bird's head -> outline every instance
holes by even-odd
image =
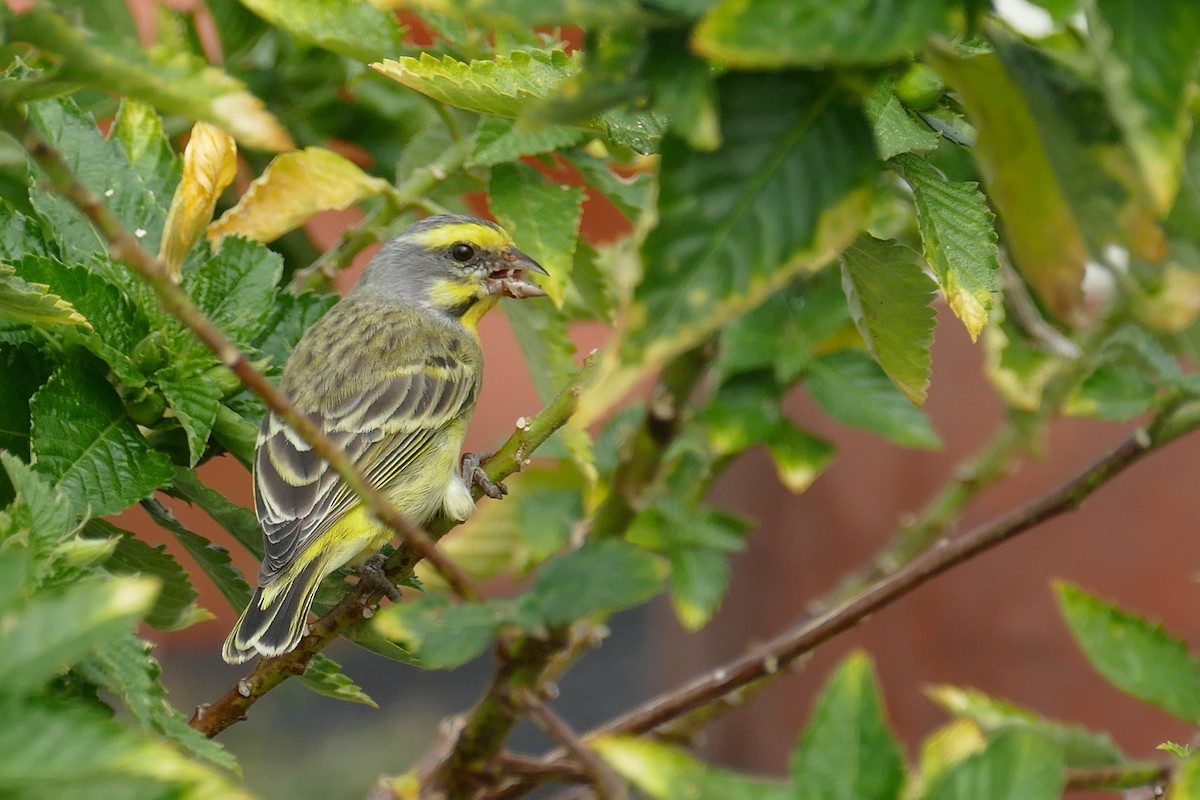
[[[545,295],[545,291],[528,279],[526,272],[546,273],[544,268],[517,248],[508,233],[494,223],[465,215],[435,215],[413,224],[387,243],[365,269],[353,292],[396,297],[458,319],[473,329],[478,319],[502,297],[525,298]]]

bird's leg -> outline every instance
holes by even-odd
[[[360,582],[364,583],[370,589],[380,591],[394,602],[399,600],[401,595],[398,589],[387,576],[384,567],[386,563],[386,557],[383,552],[379,552],[367,559],[359,569]]]
[[[478,485],[485,495],[494,499],[499,499],[506,495],[508,491],[505,485],[501,482],[493,482],[488,476],[485,470],[481,467],[481,463],[492,455],[486,452],[480,453],[471,452],[463,455],[461,462],[461,473],[469,489],[474,485]]]

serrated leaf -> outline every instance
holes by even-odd
[[[450,669],[469,662],[481,654],[491,641],[496,629],[509,619],[509,604],[498,602],[451,604],[445,597],[426,597],[392,605],[378,614],[374,623],[375,628],[385,636],[402,643],[413,655],[420,665],[428,669]]]
[[[926,689],[926,694],[937,704],[949,713],[972,720],[990,735],[1002,730],[1013,728],[1029,730],[1061,750],[1065,767],[1084,767],[1120,763],[1124,758],[1107,734],[1093,732],[1079,726],[1069,725],[1040,716],[1034,712],[1002,700],[990,697],[974,689],[943,685]]]
[[[641,172],[627,177],[619,175],[612,170],[607,162],[582,152],[576,151],[563,154],[566,160],[578,169],[589,185],[601,193],[630,221],[638,220],[650,201],[651,197],[652,177],[649,173]]]
[[[223,393],[208,373],[215,365],[213,358],[207,351],[194,356],[198,347],[184,347],[179,360],[157,371],[154,377],[168,405],[186,434],[190,457],[189,465],[195,465],[205,453]]]
[[[28,547],[35,557],[44,558],[52,547],[64,541],[76,529],[76,515],[62,491],[51,484],[49,480],[8,452],[0,451],[0,462],[14,491],[13,501],[8,505],[8,530],[5,544],[21,543]]]
[[[314,44],[322,48],[365,63],[381,58],[395,55],[405,50],[402,30],[394,14],[375,7],[372,3],[353,0],[325,0],[315,3],[304,0],[238,0],[245,6],[272,25],[288,32],[300,39]]]
[[[973,754],[950,766],[934,780],[922,796],[922,800],[1059,800],[1064,789],[1061,759],[1055,749],[1047,746],[1042,738],[1028,731],[1010,730],[1002,732],[988,743],[983,751]]]
[[[181,179],[173,195],[158,256],[166,265],[173,279],[178,281],[182,273],[183,262],[211,220],[218,198],[235,177],[237,168],[236,145],[233,137],[216,126],[198,121],[193,127],[184,152]]]
[[[841,259],[843,289],[846,293],[852,317],[869,351],[901,392],[917,406],[923,405],[927,395],[931,365],[931,352],[935,314],[930,305],[937,285],[919,268],[914,251],[893,241],[882,241],[868,235],[860,238],[843,253]]]
[[[217,588],[235,610],[240,612],[248,604],[252,593],[241,572],[233,566],[227,550],[183,526],[168,509],[154,498],[142,504],[156,523],[175,537],[193,559],[195,559]]]
[[[637,605],[649,599],[661,589],[661,570],[654,557],[637,547],[617,540],[588,541],[580,548],[548,561],[541,569],[528,595],[529,602],[535,608],[539,619],[552,626],[564,624],[598,613],[610,613]]]
[[[461,62],[447,56],[440,59],[423,52],[419,58],[408,57],[371,64],[372,68],[401,84],[441,102],[471,111],[515,118],[538,101],[549,97],[561,81],[579,70],[580,60],[556,49],[546,50],[514,51],[507,55],[498,55],[492,60]]]
[[[251,343],[253,347],[272,358],[268,370],[278,375],[302,334],[338,301],[337,294],[326,294],[306,293],[298,295],[279,291],[268,309],[258,334]]]
[[[60,367],[30,401],[32,423],[31,442],[35,469],[49,477],[70,499],[76,513],[100,516],[115,513],[148,495],[169,480],[171,473],[170,461],[165,454],[152,450],[125,413],[119,398],[105,379],[80,362],[71,362]]]
[[[729,800],[790,800],[795,797],[790,787],[776,781],[742,774],[708,765],[681,749],[648,739],[629,736],[601,736],[588,743],[618,774],[651,800],[696,800],[702,798]]]
[[[886,160],[903,153],[928,151],[938,147],[941,138],[926,125],[916,119],[897,97],[890,80],[880,80],[866,98],[864,107],[871,124],[874,138],[880,157]]]
[[[925,258],[936,276],[949,305],[963,323],[974,341],[987,322],[994,296],[999,290],[996,275],[999,264],[993,215],[976,183],[949,181],[925,160],[910,156],[902,156],[893,161],[912,190]]]
[[[864,653],[854,653],[844,660],[831,677],[817,700],[809,725],[804,731],[792,756],[791,767],[795,796],[813,800],[893,800],[898,797],[906,779],[903,754],[886,721],[877,681],[872,664]]]
[[[160,590],[144,621],[157,629],[170,631],[179,630],[195,623],[215,618],[212,614],[195,605],[198,593],[191,583],[187,572],[162,544],[153,547],[105,520],[95,519],[88,522],[84,529],[87,536],[116,540],[115,548],[104,563],[105,570],[118,575],[147,575],[159,581]]]
[[[189,726],[186,717],[168,701],[166,687],[161,683],[162,668],[152,654],[152,646],[131,634],[104,643],[77,667],[81,673],[121,702],[145,732],[161,734],[189,754],[203,759],[214,765],[240,775],[241,771],[235,758],[219,744]]]
[[[1121,127],[1160,215],[1169,211],[1179,186],[1186,145],[1193,123],[1187,97],[1194,87],[1197,66],[1200,62],[1200,16],[1190,4],[1165,3],[1148,6],[1129,0],[1100,0],[1087,6],[1088,35],[1085,40],[1096,58],[1109,109]]]
[[[1158,707],[1191,724],[1200,719],[1200,666],[1182,641],[1171,636],[1159,625],[1125,611],[1065,582],[1058,582],[1055,587],[1060,610],[1073,635],[1094,669],[1120,690]]]
[[[722,147],[710,153],[697,153],[675,138],[665,140],[659,183],[659,223],[646,238],[641,253],[646,272],[636,290],[630,330],[623,345],[622,356],[649,369],[700,341],[737,314],[753,307],[798,273],[823,265],[849,244],[864,223],[875,159],[869,129],[856,104],[835,87],[807,76],[730,74],[720,80]],[[775,99],[770,105],[760,102],[766,95]]]
[[[242,506],[229,500],[224,494],[204,484],[194,470],[177,467],[172,482],[172,491],[200,508],[230,534],[257,559],[261,560],[263,556],[263,533],[254,510]]]
[[[485,117],[476,132],[472,145],[472,150],[465,163],[467,168],[488,167],[514,161],[524,156],[553,152],[580,144],[587,135],[584,131],[566,126],[548,126],[537,130],[523,131],[514,130],[512,121],[498,117]]]
[[[0,373],[8,377],[0,383],[0,449],[26,462],[30,461],[30,399],[49,376],[51,365],[33,345],[20,345],[16,346],[0,344]],[[0,475],[0,508],[5,507],[12,498],[11,487]]]
[[[882,64],[919,49],[925,39],[934,34],[950,32],[960,9],[953,0],[923,0],[898,4],[879,0],[858,0],[831,6],[821,0],[722,0],[708,10],[695,29],[691,42],[694,50],[711,61],[739,69],[754,68],[775,69],[792,66],[822,66],[832,64]]]
[[[988,197],[1003,221],[1015,263],[1049,307],[1059,316],[1069,316],[1082,300],[1081,283],[1089,249],[1080,222],[1075,214],[1033,112],[1019,88],[995,54],[985,53],[963,57],[932,49],[927,56],[960,97],[979,134],[972,151],[988,190]]]
[[[781,483],[791,492],[798,493],[805,491],[833,461],[836,451],[834,445],[800,428],[789,420],[783,419],[778,425],[768,441],[767,446]]]
[[[0,260],[12,261],[28,256],[52,257],[54,255],[41,225],[36,219],[26,216],[19,211],[5,207],[5,213],[0,216]]]
[[[276,286],[282,273],[283,262],[280,256],[257,242],[234,238],[222,243],[216,253],[197,270],[186,277],[184,285],[196,303],[219,328],[239,342],[250,342],[260,333],[264,322],[272,312]]]
[[[93,579],[76,583],[61,593],[39,595],[25,606],[10,614],[0,632],[0,651],[6,655],[0,665],[0,677],[8,693],[19,694],[33,691],[82,657],[94,646],[124,632],[131,632],[138,619],[150,608],[157,592],[157,582],[149,578],[110,578],[101,580]]]
[[[374,0],[382,7],[405,7],[411,5],[435,12],[452,14],[477,27],[493,25],[517,31],[524,32],[536,26],[573,25],[584,27],[607,27],[640,19],[643,12],[633,0],[469,0],[449,3],[444,0]]]
[[[133,44],[106,40],[102,43],[67,22],[60,14],[42,5],[15,17],[10,34],[58,56],[56,76],[61,80],[74,81],[93,88],[142,100],[168,113],[176,113],[192,119],[203,119],[224,128],[249,147],[277,151],[294,148],[286,131],[265,108],[261,100],[248,92],[242,83],[197,56],[182,50],[145,50]],[[96,164],[99,169],[110,170],[110,164]],[[158,249],[157,231],[151,249]]]
[[[941,443],[928,418],[901,394],[877,365],[866,354],[856,351],[843,351],[813,359],[805,369],[805,384],[813,397],[827,413],[843,423],[873,431],[903,446],[933,449],[939,447]]]
[[[378,704],[347,676],[342,673],[340,665],[321,653],[317,653],[309,662],[304,674],[300,678],[301,682],[317,693],[325,696],[378,708]]]
[[[150,105],[128,97],[122,97],[115,118],[109,131],[109,138],[118,142],[131,166],[140,174],[147,186],[151,188],[157,197],[164,197],[172,188],[179,176],[179,161],[164,131],[162,120]]]
[[[346,157],[325,148],[310,147],[276,156],[263,172],[251,185],[234,206],[208,227],[208,239],[216,246],[225,236],[241,236],[261,242],[269,242],[300,226],[316,213],[328,210],[340,210],[391,188],[387,181],[368,175]]]
[[[548,182],[536,170],[522,163],[505,163],[492,168],[489,185],[489,207],[498,220],[512,235],[515,243],[544,267],[548,274],[540,278],[540,284],[558,308],[562,307],[578,239],[584,193],[580,187],[571,187]]]
[[[251,800],[251,795],[231,782],[224,773],[193,760],[160,740],[122,727],[117,721],[90,708],[45,700],[17,702],[7,698],[0,706],[6,724],[0,727],[0,794],[24,797],[31,785],[40,788],[38,796],[81,800],[100,797],[147,800],[167,795],[187,800]]]
[[[67,301],[50,291],[47,285],[30,283],[17,276],[14,267],[0,263],[0,318],[20,323],[42,326],[69,325],[93,328],[87,319]]]

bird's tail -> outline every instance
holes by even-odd
[[[292,577],[280,577],[280,587],[270,586],[267,592],[260,586],[226,640],[222,652],[223,659],[230,664],[242,663],[257,655],[272,657],[291,651],[303,636],[308,613],[319,585],[325,574],[323,558],[313,558]]]

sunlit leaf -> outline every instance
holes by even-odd
[[[384,635],[402,643],[411,651],[421,666],[430,669],[449,669],[466,663],[481,654],[490,642],[497,627],[509,619],[508,605],[499,602],[453,604],[441,597],[428,597],[389,606],[377,616],[373,624]]]
[[[652,800],[695,800],[702,798],[729,800],[790,800],[795,797],[790,787],[779,782],[747,775],[711,766],[682,750],[650,739],[630,736],[604,736],[589,741],[589,745],[623,778],[634,786],[639,792]]]
[[[403,32],[394,14],[376,7],[373,3],[356,0],[323,0],[315,3],[308,0],[238,0],[245,6],[272,25],[287,31],[300,39],[365,63],[377,59],[397,55],[404,51]]]
[[[67,301],[50,291],[50,287],[43,284],[30,283],[17,276],[14,267],[0,263],[0,319],[36,325],[73,325],[93,328],[87,319]]]

